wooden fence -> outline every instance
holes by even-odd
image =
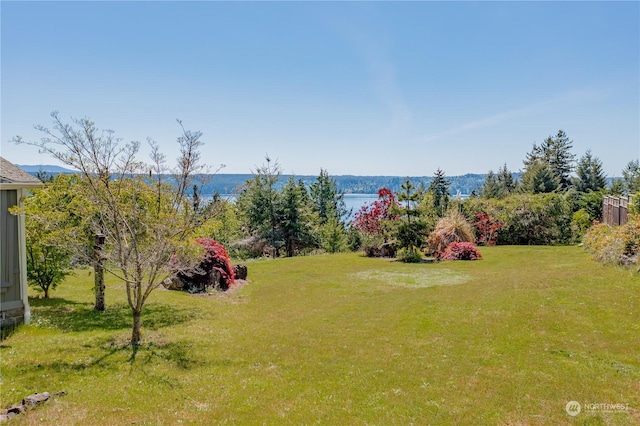
[[[626,196],[604,196],[603,201],[603,223],[613,226],[626,224],[627,222],[629,205],[632,203],[632,198],[631,194]]]

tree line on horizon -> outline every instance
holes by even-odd
[[[493,193],[496,179],[505,178],[508,172],[511,179],[519,181],[525,171],[511,172],[504,163],[496,172],[490,170],[486,173],[469,173],[462,175],[448,176],[447,178],[450,183],[450,192],[455,195],[459,193],[463,196],[478,195],[484,190],[487,194]],[[387,176],[333,175],[331,177],[335,180],[338,190],[344,194],[377,194],[378,188],[388,188],[395,192],[399,192],[407,176]],[[199,177],[202,183],[199,187],[199,192],[207,197],[216,194],[226,195],[234,194],[249,180],[253,177],[253,173],[241,174],[233,174],[217,173],[213,175]],[[18,165],[34,177],[45,178],[59,174],[72,174],[77,172],[57,166],[30,166]],[[274,187],[283,188],[290,177],[302,182],[309,187],[316,179],[317,175],[294,175],[281,173]],[[611,190],[615,193],[621,193],[624,188],[624,172],[616,177],[604,176],[605,182],[605,188],[613,186]],[[428,186],[434,176],[409,176],[410,180],[416,185]],[[586,155],[586,162],[593,161],[600,165],[600,173],[602,173],[602,165],[598,157],[593,157],[589,151]],[[628,163],[623,172],[631,166]],[[173,178],[167,174],[166,178]]]
[[[378,189],[384,187],[389,188],[394,191],[400,191],[401,187],[405,180],[406,176],[377,176],[355,175],[332,175],[331,177],[335,180],[338,190],[345,194],[376,194]],[[241,174],[233,174],[217,173],[214,175],[201,177],[204,182],[199,188],[200,193],[207,196],[211,196],[216,193],[223,195],[235,194],[245,183],[253,177],[253,173]],[[460,193],[466,196],[479,189],[486,178],[486,174],[479,174],[469,173],[463,175],[447,177],[451,184],[451,191],[455,194]],[[32,175],[38,177],[55,176],[61,173],[69,174],[78,173],[71,170],[61,168],[57,166],[28,166],[18,165]],[[294,175],[281,173],[275,185],[278,189],[284,187],[290,177],[297,181],[302,181],[309,187],[316,179],[317,175]],[[433,178],[432,176],[413,176],[409,178],[414,182],[427,186]],[[514,176],[519,177],[520,173],[516,172]],[[172,178],[168,174],[166,178]]]

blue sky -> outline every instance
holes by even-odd
[[[1,155],[17,164],[57,164],[34,148],[14,145],[8,141],[17,134],[34,141],[40,137],[33,124],[51,125],[50,113],[57,109],[63,118],[90,116],[101,129],[113,129],[124,141],[156,139],[170,159],[177,156],[178,117],[188,129],[203,131],[203,159],[211,165],[226,164],[225,173],[247,173],[264,162],[265,154],[278,159],[286,173],[317,175],[321,167],[334,174],[431,176],[438,166],[449,175],[495,171],[504,163],[516,172],[530,147],[562,128],[574,142],[574,152],[579,158],[588,148],[603,161],[606,174],[619,176],[627,161],[640,157],[640,2],[258,2],[1,2]]]

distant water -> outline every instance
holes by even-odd
[[[363,205],[371,205],[374,201],[378,200],[378,194],[344,194],[344,200],[347,210],[352,209],[351,218],[353,219],[355,215],[360,209]],[[456,194],[450,197],[454,200],[457,196],[458,198],[463,199],[470,197],[466,194]]]
[[[356,212],[358,212],[362,206],[371,204],[378,199],[378,194],[345,194],[343,199],[347,210],[351,210],[351,217],[353,218]]]
[[[353,218],[356,212],[358,212],[362,206],[366,204],[369,205],[374,201],[378,199],[378,194],[344,194],[344,200],[347,211],[351,210],[351,218]],[[220,197],[222,199],[231,201],[235,201],[234,195],[230,194],[221,194]],[[211,200],[211,195],[203,195],[203,200]]]
[[[359,211],[362,206],[367,205],[371,205],[374,201],[378,200],[378,194],[344,194],[344,200],[347,211],[351,210],[351,218],[353,219],[355,214]],[[234,201],[235,199],[233,195],[227,194],[221,194],[220,197],[227,200]],[[468,195],[464,194],[459,197],[463,199],[468,197]],[[202,197],[205,199],[210,199],[211,195]],[[454,196],[451,198],[455,198],[455,194]]]

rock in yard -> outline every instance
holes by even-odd
[[[248,270],[246,265],[238,264],[240,265],[235,265],[233,266],[234,272],[235,279],[246,280],[248,274]]]
[[[36,393],[28,396],[23,399],[22,404],[27,408],[31,408],[49,400],[50,396],[49,392],[45,392],[41,393]]]
[[[163,281],[162,285],[167,289],[172,290],[182,290],[184,287],[184,282],[177,277],[173,276]]]

